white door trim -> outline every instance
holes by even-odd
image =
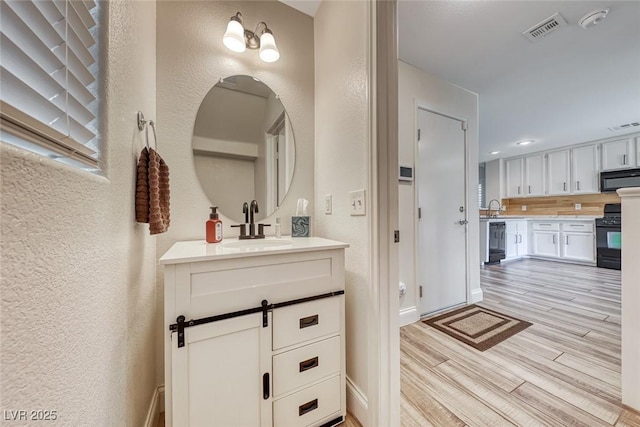
[[[421,308],[421,304],[419,292],[418,258],[419,240],[417,234],[419,223],[417,211],[419,202],[419,188],[417,176],[420,172],[418,149],[418,114],[419,110],[431,113],[460,122],[464,132],[464,170],[465,176],[464,181],[465,219],[469,221],[469,158],[468,135],[468,119],[463,117],[443,112],[437,109],[427,106],[414,99],[414,157],[415,161],[414,198],[414,230],[416,230],[416,235],[414,239],[414,244],[413,259],[415,283],[415,306],[418,307],[418,315],[422,317]],[[474,300],[471,294],[469,273],[470,271],[469,234],[468,225],[467,223],[465,235],[465,260],[466,268],[465,272],[466,304],[468,304]]]

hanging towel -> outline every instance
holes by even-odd
[[[149,146],[147,132],[147,146],[142,149],[137,165],[135,204],[136,216],[136,221],[150,224],[149,229],[151,235],[163,233],[167,231],[170,223],[170,199],[169,170],[167,164],[154,149]],[[153,130],[155,135],[155,128],[152,121],[149,122]]]

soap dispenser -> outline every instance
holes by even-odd
[[[211,211],[209,219],[206,222],[206,239],[207,243],[217,243],[222,241],[223,237],[222,226],[222,222],[219,218],[217,211],[218,207],[211,207]]]

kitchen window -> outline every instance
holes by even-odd
[[[98,61],[99,5],[92,0],[2,0],[0,8],[1,23],[0,64],[1,68],[0,89],[0,140],[81,169],[98,171],[98,158],[99,152],[97,84]]]

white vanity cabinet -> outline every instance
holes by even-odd
[[[330,426],[339,424],[346,416],[344,310],[344,251],[348,244],[312,237],[242,242],[234,240],[213,244],[202,242],[177,242],[160,260],[165,269],[165,410],[167,427],[236,426]]]

